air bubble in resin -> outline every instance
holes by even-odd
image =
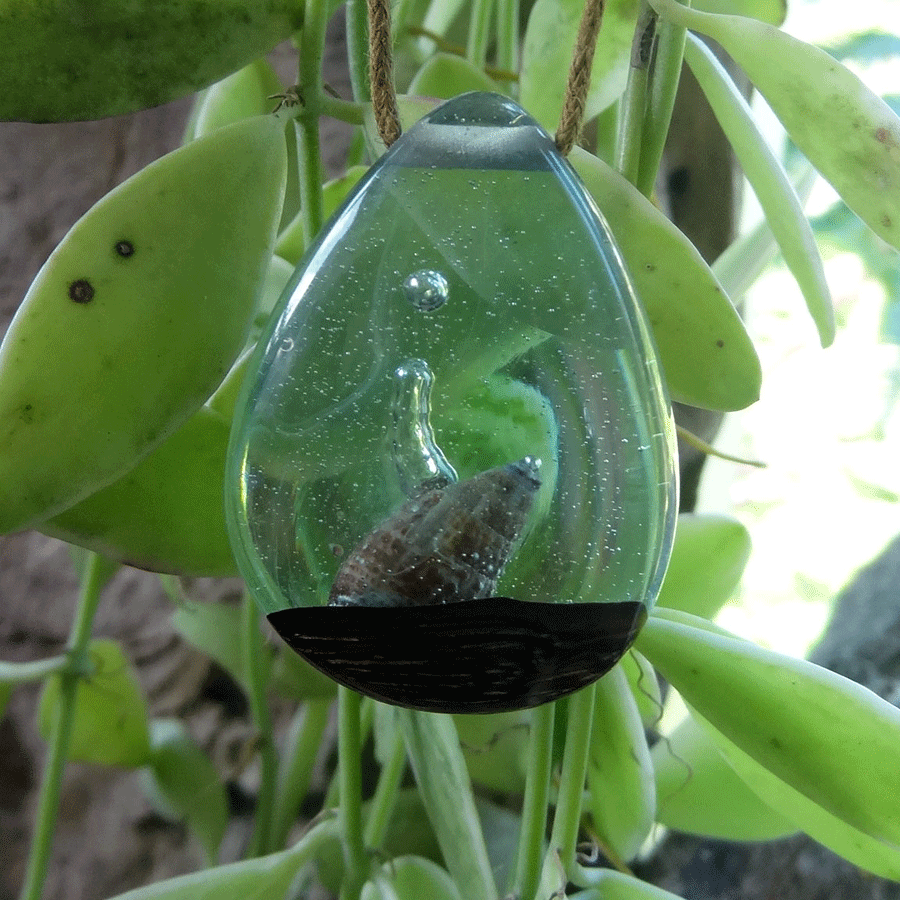
[[[235,422],[229,458],[228,517],[235,554],[250,591],[278,632],[299,654],[337,680],[376,698],[422,709],[478,713],[531,706],[575,690],[606,672],[627,649],[655,600],[671,550],[677,496],[673,423],[652,340],[619,255],[600,214],[549,135],[515,103],[498,95],[471,93],[440,106],[400,138],[364,178],[295,274],[256,357]],[[352,569],[350,594],[341,579]]]
[[[449,298],[449,288],[448,281],[440,272],[428,269],[423,269],[407,276],[403,283],[403,288],[406,298],[414,308],[421,312],[432,312],[443,306]]]

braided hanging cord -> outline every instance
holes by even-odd
[[[402,133],[394,85],[389,0],[367,0],[369,31],[369,57],[371,90],[374,115],[380,136],[386,147],[390,147]],[[578,137],[582,125],[596,44],[605,6],[605,0],[587,0],[580,23],[567,83],[563,109],[555,138],[556,146],[563,155],[568,155]]]
[[[605,6],[605,0],[587,0],[580,23],[569,73],[561,118],[555,137],[556,145],[562,155],[567,156],[577,139],[582,125],[596,44]]]
[[[369,55],[370,79],[373,109],[379,134],[386,147],[390,147],[402,133],[393,79],[393,68],[389,0],[367,0],[369,27]]]

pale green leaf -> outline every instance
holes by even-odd
[[[75,697],[75,710],[67,758],[75,761],[133,768],[147,763],[150,752],[147,706],[140,684],[120,644],[111,640],[96,640],[89,644],[88,651],[92,672],[78,682]],[[61,676],[53,675],[46,680],[38,712],[39,731],[48,740],[61,703]]]

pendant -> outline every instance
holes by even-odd
[[[570,693],[604,675],[626,652],[655,601],[670,553],[677,506],[674,424],[652,341],[623,264],[600,213],[548,134],[514,102],[500,95],[473,93],[445,102],[414,126],[371,168],[299,265],[252,363],[232,435],[226,504],[234,552],[249,589],[281,637],[308,662],[346,686],[385,702],[439,712],[492,712],[530,707]]]

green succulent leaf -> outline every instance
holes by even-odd
[[[143,789],[156,809],[163,815],[176,821],[185,821],[201,840],[209,860],[214,861],[228,822],[228,803],[224,786],[209,758],[192,740],[178,720],[161,719],[150,722],[151,752],[148,764],[141,772]]]
[[[679,514],[672,554],[658,600],[658,606],[677,609],[704,618],[712,618],[732,595],[738,585],[751,552],[751,540],[747,529],[738,521],[723,515]]]
[[[275,108],[276,102],[270,97],[284,89],[272,66],[264,59],[258,59],[212,85],[198,95],[186,131],[185,142],[198,138],[241,120],[269,113]]]
[[[581,869],[576,879],[579,884],[590,884],[592,887],[572,895],[570,900],[683,900],[683,898],[631,876],[609,869]]]
[[[589,795],[585,807],[605,845],[611,847],[623,861],[635,857],[652,829],[656,811],[656,794],[651,761],[641,717],[623,669],[617,666],[597,683],[587,780]]]
[[[743,17],[716,15],[692,10],[673,0],[650,0],[657,11],[678,24],[700,32],[718,41],[743,69],[768,102],[796,145],[839,193],[850,208],[889,244],[900,249],[900,118],[855,75],[826,52],[801,41],[765,23]]]
[[[225,460],[230,428],[229,420],[210,409],[202,408],[166,441],[123,477],[62,513],[38,525],[41,532],[87,548],[119,562],[152,571],[194,576],[228,576],[237,574],[225,524],[223,497]]]
[[[430,860],[414,856],[405,856],[393,859],[384,865],[375,878],[364,886],[361,896],[363,900],[421,900],[426,897],[430,900],[461,900],[461,896],[452,879],[446,871]]]
[[[785,261],[795,278],[805,298],[809,312],[817,327],[822,346],[828,346],[833,342],[835,334],[834,310],[821,259],[811,227],[800,202],[784,170],[760,132],[747,102],[727,73],[708,47],[692,35],[688,35],[685,50],[685,58],[737,156],[765,214]]]
[[[292,0],[195,0],[191,3],[167,0],[147,4],[133,0],[95,0],[87,7],[79,0],[54,0],[50,2],[6,3],[0,13],[0,44],[4,49],[4,63],[0,77],[0,115],[2,119],[40,122],[96,119],[152,107],[196,91],[261,56],[301,27],[303,4]]]
[[[662,697],[659,683],[652,665],[644,656],[632,648],[619,663],[625,674],[639,711],[643,725],[647,729],[654,730],[662,717],[663,709]]]
[[[811,837],[860,868],[884,878],[900,882],[900,849],[875,838],[855,828],[780,779],[733,743],[694,711],[691,712],[697,722],[708,729],[709,738],[740,778],[774,809],[778,810],[783,817],[793,821]]]
[[[332,820],[322,822],[289,849],[279,853],[206,869],[179,877],[159,882],[120,895],[112,900],[222,900],[226,898],[239,898],[243,900],[270,900],[287,897],[299,873],[314,860],[321,858],[328,850],[335,849],[340,853],[336,822]]]
[[[677,830],[722,840],[745,841],[768,840],[794,833],[799,828],[793,820],[785,817],[763,802],[725,760],[705,727],[689,716],[664,740],[658,741],[651,750],[659,806],[657,818],[660,823]]]
[[[189,602],[178,608],[172,616],[172,626],[186,641],[212,658],[240,684],[244,684],[244,659],[242,645],[242,635],[241,612],[239,608],[218,603]]]
[[[181,426],[208,399],[243,347],[269,263],[284,190],[286,158],[282,123],[273,117],[258,117],[231,126],[164,156],[107,195],[74,226],[37,275],[0,348],[0,532],[23,528],[59,513],[119,478]]]
[[[777,26],[783,24],[787,11],[787,0],[694,0],[693,7],[704,12],[719,14],[728,14],[753,18]]]
[[[751,643],[712,631],[703,620],[681,614],[682,623],[651,614],[636,644],[693,709],[758,764],[831,815],[897,851],[900,846],[900,811],[895,800],[900,794],[900,711],[867,689],[819,666],[768,651]]]
[[[74,761],[133,768],[146,764],[150,755],[149,729],[146,703],[138,680],[120,644],[111,640],[94,640],[87,649],[93,672],[79,681],[75,696],[75,710],[67,758]],[[61,699],[61,675],[52,675],[45,683],[38,710],[38,726],[43,738],[48,739],[59,711]]]
[[[448,99],[469,91],[481,91],[494,92],[498,90],[497,84],[481,69],[465,58],[454,54],[438,53],[429,58],[415,75],[408,89],[409,94],[442,99]]]
[[[521,793],[524,789],[528,750],[530,715],[526,710],[488,715],[458,715],[454,717],[469,775],[473,782],[492,791],[509,794]]]
[[[523,43],[520,83],[520,103],[544,128],[553,133],[559,122],[571,59],[584,3],[579,0],[537,0],[532,7]],[[586,103],[585,118],[591,119],[608,107],[623,93],[626,85],[631,47],[639,5],[638,0],[607,0],[593,61],[591,83]]]
[[[760,361],[739,316],[699,252],[675,226],[635,188],[609,166],[577,146],[568,157],[606,219],[624,259],[651,326],[672,398],[690,405],[719,410],[740,410],[758,400],[761,377]]]

